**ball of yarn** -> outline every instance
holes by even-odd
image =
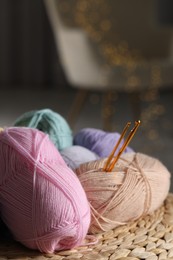
[[[106,132],[102,130],[98,129],[90,128],[83,128],[85,129],[81,129],[74,137],[74,144],[77,145],[83,146],[92,151],[96,153],[100,158],[108,157],[112,151],[120,136],[120,134],[116,132],[112,133],[113,132]],[[129,147],[127,147],[124,152],[124,153],[134,151]],[[122,140],[115,154],[116,155],[123,144],[123,140]]]
[[[170,174],[166,167],[158,160],[149,156],[139,153],[125,153],[118,161],[115,165],[112,172],[102,172],[107,159],[102,159],[94,162],[90,162],[82,165],[76,170],[78,177],[86,192],[91,208],[92,219],[89,231],[91,233],[96,233],[110,230],[116,227],[137,219],[148,214],[152,214],[153,211],[159,208],[167,196],[170,188]]]
[[[36,129],[24,127],[14,127],[6,129],[0,133],[0,194],[1,216],[2,219],[13,235],[15,239],[31,249],[37,249],[42,252],[51,253],[56,250],[69,249],[81,244],[87,233],[90,222],[90,208],[84,191],[76,175],[71,169],[67,167],[64,161],[56,148],[47,135]]]
[[[99,159],[98,155],[97,155],[91,151],[86,148],[81,146],[73,145],[73,146],[66,148],[60,152],[61,155],[65,162],[66,162],[67,166],[74,170],[75,169],[79,167],[81,163],[82,164],[91,161],[97,160]]]
[[[22,115],[15,121],[14,126],[23,126],[33,128],[35,128],[44,132],[48,134],[58,150],[61,150],[72,145],[73,139],[72,132],[66,120],[59,114],[55,112],[50,109],[44,109],[40,110],[32,111],[27,112]]]

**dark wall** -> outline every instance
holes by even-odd
[[[67,87],[67,85],[61,66],[60,66],[52,33],[44,6],[43,1],[41,0],[0,0],[0,86],[1,88],[9,86],[13,87],[16,86],[20,87],[37,86],[45,86],[61,88],[62,87]]]
[[[160,23],[165,26],[171,26],[172,28],[173,24],[173,1],[171,0],[158,0],[158,18]]]

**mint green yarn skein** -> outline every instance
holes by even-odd
[[[50,109],[44,109],[40,110],[32,111],[27,112],[22,115],[15,121],[14,126],[22,126],[39,129],[43,132],[48,134],[50,138],[57,148],[59,150],[61,150],[72,145],[73,140],[72,131],[69,126],[66,120],[59,114],[55,112]]]

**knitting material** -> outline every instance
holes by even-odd
[[[96,233],[110,230],[116,227],[137,219],[147,214],[151,214],[158,208],[159,208],[165,199],[169,191],[170,185],[170,174],[166,167],[158,160],[156,159],[140,153],[125,153],[116,163],[112,172],[102,172],[107,159],[103,159],[81,165],[76,171],[80,181],[86,192],[88,200],[90,203],[92,214],[92,219],[89,231],[92,233]]]
[[[65,162],[66,162],[67,166],[74,170],[75,169],[79,167],[81,163],[82,164],[91,161],[97,160],[100,158],[95,153],[84,147],[76,145],[73,145],[73,146],[66,148],[60,152],[61,155]]]
[[[96,153],[100,158],[108,157],[112,151],[120,136],[120,134],[116,132],[112,133],[110,132],[106,132],[102,130],[98,129],[90,128],[85,128],[81,130],[74,136],[74,144],[77,145],[83,146],[92,151]],[[116,156],[122,146],[124,141],[122,140],[115,154]],[[127,147],[124,152],[124,153],[134,151],[129,147]]]
[[[87,233],[90,222],[90,208],[84,191],[75,173],[67,167],[64,161],[56,148],[47,135],[39,130],[26,127],[9,127],[0,133],[0,194],[1,216],[2,220],[7,226],[13,235],[15,239],[31,249],[37,249],[42,252],[51,253],[58,250],[69,249],[81,244]]]
[[[33,128],[35,128],[44,132],[48,134],[50,138],[58,149],[59,150],[61,150],[72,145],[73,140],[72,131],[69,126],[66,120],[59,114],[55,112],[50,109],[43,109],[41,110],[31,111],[27,112],[22,115],[15,121],[14,126],[23,126]]]

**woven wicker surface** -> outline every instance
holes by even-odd
[[[132,260],[145,259],[149,260],[162,259],[173,259],[173,194],[169,194],[163,206],[151,216],[147,216],[127,225],[122,226],[108,232],[98,235],[98,243],[91,246],[80,247],[72,250],[62,251],[55,254],[42,254],[36,251],[33,251],[25,248],[16,242],[8,240],[0,242],[0,260],[12,259],[23,260],[37,259],[38,260],[66,260],[68,259],[72,260],[76,259],[91,260],[91,259],[98,260],[112,260],[116,259],[123,260]]]

